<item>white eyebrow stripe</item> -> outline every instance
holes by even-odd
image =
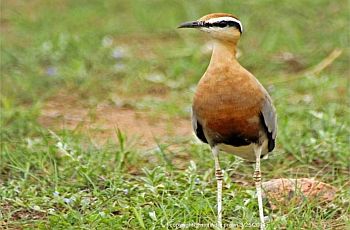
[[[243,27],[240,21],[239,20],[232,17],[220,17],[216,18],[212,18],[205,22],[209,23],[213,23],[223,21],[233,21],[239,24],[242,31],[243,33]]]

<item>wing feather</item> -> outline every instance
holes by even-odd
[[[274,149],[275,145],[275,141],[277,133],[277,120],[276,111],[274,107],[270,98],[268,96],[265,100],[261,110],[261,114],[267,131],[269,141],[268,148],[269,152],[270,152]]]

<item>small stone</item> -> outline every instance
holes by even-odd
[[[54,191],[56,192],[53,192],[53,196],[57,198],[57,196],[58,198],[60,193],[58,191]]]
[[[200,179],[199,178],[195,178],[195,184],[200,184]]]
[[[105,47],[111,47],[113,43],[113,38],[110,36],[109,35],[105,36],[102,40],[102,46]]]
[[[123,47],[115,47],[112,52],[112,57],[115,59],[121,59],[126,57],[127,55],[128,57],[128,53],[127,50]]]
[[[70,204],[74,201],[71,199],[67,198],[63,198],[63,200],[66,204]]]
[[[99,211],[99,215],[102,217],[105,217],[107,215],[102,211],[100,213]]]
[[[42,210],[41,209],[38,205],[34,205],[33,208],[33,210],[38,211]]]
[[[154,221],[157,221],[157,219],[155,211],[152,211],[148,213],[150,218]]]

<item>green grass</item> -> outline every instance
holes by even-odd
[[[114,106],[116,98],[137,111],[147,111],[153,119],[181,117],[188,120],[193,89],[207,66],[211,54],[200,51],[206,41],[200,33],[176,30],[177,25],[183,21],[195,19],[212,12],[232,12],[241,18],[245,31],[239,46],[241,53],[240,62],[256,76],[269,89],[278,113],[279,129],[277,147],[270,159],[262,163],[263,180],[284,177],[312,177],[337,187],[339,191],[336,200],[326,206],[306,201],[297,206],[280,207],[277,211],[265,210],[270,219],[268,229],[301,229],[349,228],[350,173],[349,126],[349,8],[347,1],[258,1],[155,1],[110,1],[12,1],[1,1],[1,143],[0,166],[0,227],[7,229],[65,229],[69,228],[86,229],[148,229],[173,228],[182,223],[216,223],[215,203],[216,187],[210,150],[190,137],[170,137],[168,142],[160,142],[157,147],[146,150],[137,147],[131,138],[116,130],[116,135],[103,145],[97,145],[90,136],[80,130],[58,129],[51,130],[40,125],[38,119],[46,102],[61,92],[78,96],[78,100],[93,112],[102,102]],[[258,224],[257,205],[252,179],[253,167],[228,154],[221,154],[222,166],[225,170],[224,209],[224,224],[247,224]],[[335,49],[341,49],[343,54],[319,74],[304,74],[308,70],[322,61]],[[293,58],[288,61],[280,57],[289,52]]]

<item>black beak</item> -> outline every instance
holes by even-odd
[[[196,28],[203,27],[204,23],[201,21],[193,21],[189,22],[185,22],[179,25],[178,28]]]

